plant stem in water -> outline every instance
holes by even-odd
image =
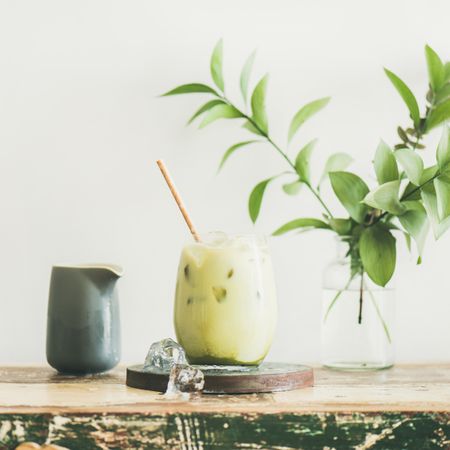
[[[363,303],[364,283],[364,277],[363,279],[364,273],[365,272],[361,271],[361,279],[359,295],[359,309],[358,320],[358,324],[361,324],[362,322],[362,313]]]
[[[344,291],[346,291],[351,283],[355,275],[351,276],[344,288],[342,290],[338,291],[328,307],[325,314],[324,318],[323,323],[326,323],[328,316],[335,303]]]
[[[381,312],[379,308],[375,298],[370,290],[367,290],[367,291],[375,309],[377,315],[382,324],[384,330],[388,341],[391,345],[392,341],[388,326],[381,314]]]

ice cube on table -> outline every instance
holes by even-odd
[[[174,365],[179,364],[183,365],[188,363],[187,362],[186,356],[183,348],[176,342],[169,338],[153,343],[150,348],[147,354],[143,368],[144,371],[151,371],[155,369],[168,373]]]
[[[177,364],[172,367],[167,388],[165,395],[168,397],[189,396],[192,394],[201,394],[204,387],[204,376],[202,370],[187,364]]]

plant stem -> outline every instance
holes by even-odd
[[[378,317],[379,318],[381,322],[386,335],[387,339],[391,345],[392,341],[390,334],[389,329],[386,322],[382,316],[379,308],[375,298],[374,297],[372,292],[368,289],[367,290],[367,291],[372,302]]]
[[[359,294],[359,309],[358,320],[358,324],[361,324],[362,322],[362,314],[363,302],[364,282],[364,272],[365,271],[361,270],[361,278]]]
[[[272,140],[268,133],[264,132],[252,118],[232,104],[230,100],[225,97],[221,97],[223,100],[233,107],[246,119],[255,127],[258,131],[275,149],[285,160],[289,165],[297,173],[295,165],[290,159],[286,153]],[[319,202],[328,215],[333,219],[333,215],[321,197],[319,192],[314,189],[309,182],[302,181],[308,188],[316,198]]]
[[[318,191],[315,190],[310,184],[305,182],[305,183],[310,190],[320,203],[330,217],[331,218],[333,218],[333,215],[322,199]]]
[[[348,289],[349,286],[354,278],[355,275],[352,275],[343,289],[338,291],[328,307],[325,314],[323,322],[325,324],[327,320],[329,314],[335,303],[344,291]]]
[[[403,194],[400,200],[402,201],[405,200],[416,192],[423,188],[426,185],[430,182],[432,181],[440,175],[440,174],[439,170],[435,175],[420,185],[415,188],[406,195]]]
[[[282,149],[270,138],[268,134],[264,133],[256,124],[252,119],[247,116],[246,118],[262,133],[267,140],[278,152],[288,163],[294,170],[296,170],[295,165],[289,158],[286,153],[282,151]]]
[[[400,201],[404,201],[405,200],[421,189],[430,182],[432,181],[440,175],[440,174],[439,170],[436,174],[426,181],[413,189],[406,195],[404,194],[401,196]],[[369,226],[373,225],[377,223],[383,218],[389,214],[386,210],[378,218],[372,222]]]
[[[418,145],[423,136],[420,134],[418,134],[416,140],[416,141],[413,145],[413,150],[416,150],[417,149],[417,145]]]
[[[303,181],[303,182],[308,188],[311,192],[316,198],[322,206],[323,208],[330,217],[333,218],[333,215],[321,197],[318,191],[315,190],[309,182]],[[282,155],[293,169],[296,170],[295,164],[293,164],[287,155],[281,149],[267,134],[263,133],[269,143]],[[262,132],[256,124],[251,119],[247,117],[247,119],[251,121],[252,124],[258,128],[258,130]]]

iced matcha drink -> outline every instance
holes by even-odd
[[[271,345],[277,318],[276,292],[270,257],[265,239],[254,236],[239,236],[229,237],[216,233],[204,237],[203,243],[192,243],[185,246],[182,252],[178,272],[175,300],[175,330],[179,342],[184,348],[191,363],[203,364],[230,364],[257,365],[264,359]]]

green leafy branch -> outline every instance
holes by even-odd
[[[288,170],[258,183],[250,193],[248,205],[250,218],[254,223],[259,216],[264,195],[269,184],[280,176],[289,175],[295,177],[293,181],[283,184],[284,193],[296,196],[304,185],[311,192],[324,210],[323,219],[309,218],[297,218],[279,227],[273,234],[278,235],[293,231],[313,229],[327,229],[336,233],[349,244],[348,256],[351,260],[351,277],[364,272],[378,285],[385,286],[394,273],[396,262],[396,240],[392,231],[402,231],[409,247],[411,240],[415,240],[421,257],[430,221],[436,238],[442,235],[450,226],[450,144],[448,127],[444,126],[443,134],[436,153],[436,164],[425,168],[423,160],[417,151],[425,148],[422,141],[426,133],[450,120],[450,63],[443,63],[439,56],[427,45],[425,51],[429,77],[429,88],[426,98],[425,113],[421,115],[419,105],[413,93],[403,80],[386,68],[385,73],[406,104],[412,124],[406,128],[398,126],[397,131],[401,142],[391,148],[382,140],[376,150],[373,162],[378,186],[371,190],[359,176],[346,170],[353,159],[345,153],[335,153],[329,157],[316,187],[312,181],[310,160],[317,140],[311,141],[302,147],[293,161],[287,152],[270,137],[266,107],[267,75],[263,76],[255,86],[249,99],[249,84],[256,52],[251,54],[245,63],[240,76],[240,85],[244,107],[240,108],[225,95],[225,84],[223,76],[223,44],[220,40],[212,54],[210,65],[211,74],[215,87],[199,83],[184,84],[168,92],[164,96],[193,93],[199,93],[213,96],[210,100],[201,106],[190,119],[189,123],[200,118],[200,129],[220,119],[235,119],[243,121],[243,127],[257,137],[233,145],[227,149],[219,164],[219,170],[235,152],[248,146],[264,142],[269,144],[288,165]],[[327,97],[310,102],[299,109],[292,119],[288,129],[287,142],[291,142],[303,124],[325,107],[331,99]],[[322,196],[320,187],[329,178],[334,193],[349,214],[349,218],[338,218],[334,216]]]
[[[213,51],[210,65],[212,78],[217,88],[198,83],[193,83],[180,86],[162,95],[165,96],[192,93],[201,93],[212,94],[216,99],[210,100],[199,108],[187,123],[192,123],[197,117],[204,115],[199,127],[202,128],[219,119],[244,119],[243,127],[252,133],[264,139],[262,140],[251,140],[237,143],[228,148],[219,164],[219,171],[231,155],[236,151],[248,145],[263,142],[269,143],[287,163],[291,171],[284,174],[296,175],[297,179],[293,182],[284,185],[285,192],[289,194],[295,194],[302,185],[306,185],[319,202],[328,216],[332,216],[331,212],[320,195],[320,190],[313,187],[310,180],[309,169],[309,160],[316,141],[310,142],[301,149],[295,161],[291,161],[287,153],[270,137],[266,109],[266,95],[268,79],[268,74],[261,78],[254,89],[250,101],[251,113],[244,112],[226,97],[222,72],[223,44],[220,40]],[[289,142],[305,122],[328,104],[330,98],[322,98],[307,104],[298,111],[293,118],[289,128],[288,138]],[[276,176],[259,182],[252,191],[249,198],[249,211],[251,219],[254,223],[259,215],[263,198],[267,186]],[[240,80],[241,91],[245,106],[247,107],[249,82],[256,54],[254,51],[246,61],[242,70]],[[339,164],[339,153],[330,161],[335,169]],[[340,161],[349,161],[352,159],[347,155],[343,155]]]

